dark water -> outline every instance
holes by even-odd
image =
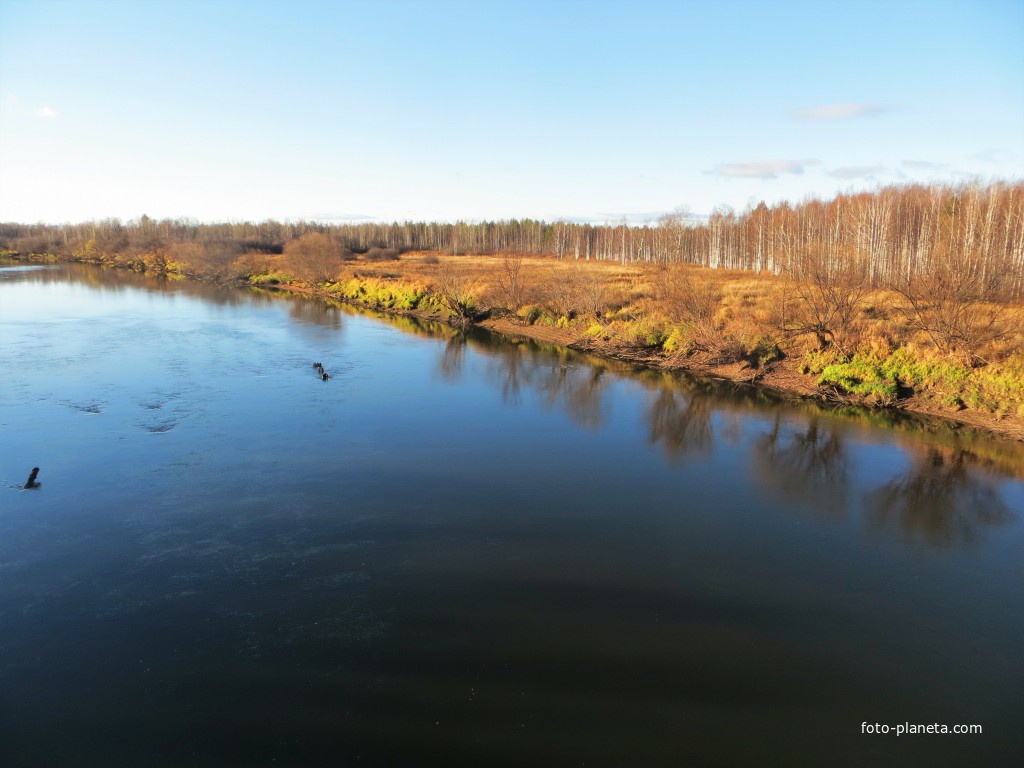
[[[862,416],[773,403],[763,395],[620,367],[538,347],[399,320],[387,322],[320,303],[85,268],[0,269],[0,766],[158,766],[511,764],[527,765],[1014,765],[1024,754],[1024,453],[1019,446],[911,420],[880,427]],[[982,735],[865,735],[863,724],[981,724]],[[42,488],[18,490],[36,464]],[[311,362],[322,361],[333,379],[320,382]]]

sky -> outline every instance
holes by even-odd
[[[142,216],[218,221],[318,219],[330,222],[536,218],[640,223],[679,208],[703,216],[715,209],[823,197],[890,184],[1024,179],[1024,4],[1020,0],[734,1],[384,0],[369,2],[287,0],[0,0],[0,221],[59,223]]]

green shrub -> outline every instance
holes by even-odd
[[[523,319],[526,323],[531,325],[536,323],[543,313],[539,307],[535,305],[526,305],[518,310],[516,313],[519,318]]]
[[[629,332],[632,342],[638,344],[649,347],[662,347],[669,335],[664,326],[649,319],[643,319],[628,326]]]
[[[897,383],[894,378],[885,375],[879,366],[865,361],[854,360],[847,362],[839,362],[826,366],[822,371],[818,381],[818,385],[833,385],[848,393],[860,396],[875,404],[888,404],[894,401],[898,395]]]
[[[689,351],[689,338],[682,328],[676,327],[667,335],[662,344],[664,350],[671,353]]]
[[[268,285],[275,285],[289,282],[289,276],[283,272],[277,271],[266,273],[249,275],[248,280],[251,284],[259,286]],[[176,262],[168,262],[167,269],[168,272],[180,272],[183,265]]]

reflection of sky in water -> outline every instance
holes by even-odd
[[[173,756],[185,733],[201,733],[215,762],[239,759],[239,738],[284,759],[289,738],[306,763],[361,751],[406,760],[436,741],[436,720],[482,739],[480,760],[500,747],[521,761],[561,763],[580,757],[677,755],[665,734],[684,733],[697,759],[727,753],[740,763],[759,759],[766,743],[830,759],[840,753],[864,757],[861,720],[983,722],[996,758],[1018,744],[998,728],[1014,726],[1024,682],[1017,657],[1024,627],[1021,447],[946,433],[884,430],[813,408],[777,405],[753,390],[716,387],[520,343],[504,345],[403,319],[385,323],[321,303],[90,269],[59,268],[0,278],[0,479],[0,714],[2,742],[39,755],[55,702],[37,692],[47,685],[72,712],[66,725],[86,764],[107,764],[111,741],[88,735],[145,713],[144,740],[163,747],[121,746],[123,763],[152,764],[152,748]],[[940,740],[884,745],[907,764],[939,764],[974,753]],[[33,465],[42,466],[40,492],[15,491]],[[134,666],[140,660],[160,678],[143,690]],[[519,722],[549,723],[548,735],[523,735]],[[303,712],[301,719],[266,722],[265,711]],[[334,377],[321,383],[310,364],[317,359]],[[223,737],[223,711],[236,718]],[[105,704],[83,715],[98,693]]]

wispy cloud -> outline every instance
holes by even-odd
[[[3,92],[0,96],[0,113],[13,117],[24,118],[30,118],[35,117],[40,118],[53,119],[60,116],[59,111],[50,106],[31,106],[22,102],[17,95],[10,92]]]
[[[337,222],[349,222],[372,221],[376,220],[376,217],[357,213],[316,213],[303,218],[310,221]]]
[[[809,122],[835,121],[877,116],[888,109],[884,105],[868,103],[845,103],[843,104],[829,104],[798,110],[794,113],[797,118]]]
[[[1003,150],[989,148],[971,155],[970,159],[988,163],[999,163],[1009,159],[1011,154]]]
[[[596,216],[592,217],[576,217],[577,223],[619,223],[625,220],[628,224],[647,224],[655,222],[667,213],[667,211],[649,211],[647,212],[598,212]]]
[[[900,164],[904,167],[914,170],[940,170],[948,168],[948,164],[917,160],[905,160]]]
[[[888,173],[884,166],[854,166],[837,168],[827,173],[830,177],[842,180],[865,179],[873,179],[880,175]]]
[[[706,172],[707,174],[731,178],[750,178],[775,179],[784,174],[803,175],[807,166],[814,165],[819,162],[813,159],[793,160],[785,160],[779,159],[730,164],[721,164]]]

